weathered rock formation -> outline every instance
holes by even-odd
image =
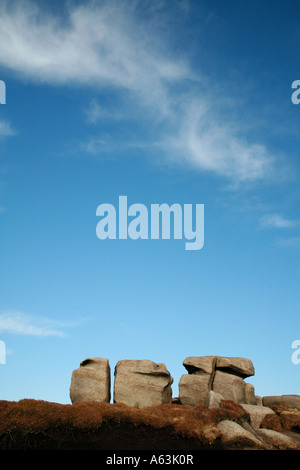
[[[114,403],[123,403],[129,406],[140,408],[147,406],[153,406],[171,402],[172,398],[172,391],[171,386],[173,379],[164,364],[158,364],[148,360],[121,360],[116,365],[115,369],[114,392]]]
[[[179,397],[172,400],[172,388],[173,378],[163,363],[158,364],[149,360],[120,360],[115,367],[114,394],[113,399],[114,403],[122,403],[130,407],[141,408],[169,403],[176,403],[175,408],[181,404],[191,408],[204,403],[209,408],[223,408],[225,403],[235,402],[237,409],[244,410],[239,419],[223,419],[217,425],[208,423],[205,429],[205,436],[213,441],[218,438],[225,448],[268,449],[300,449],[300,395],[266,396],[262,398],[255,395],[253,386],[243,380],[254,375],[254,368],[251,360],[238,357],[202,356],[187,358],[182,362],[188,373],[181,376],[179,384]],[[70,389],[71,402],[94,401],[110,402],[110,368],[108,359],[98,358],[88,358],[81,362],[80,368],[73,371]]]
[[[72,374],[70,389],[70,397],[73,404],[78,402],[87,401],[91,401],[110,402],[110,367],[108,359],[100,358],[88,358],[80,363],[80,368],[73,371]]]
[[[245,358],[233,357],[209,356],[204,356],[200,357],[188,357],[183,362],[184,367],[188,370],[188,374],[182,374],[179,384],[179,399],[182,404],[193,407],[206,402],[208,393],[213,391],[222,396],[223,399],[232,400],[238,403],[258,404],[254,394],[254,388],[251,384],[244,382],[244,378],[254,375],[254,368],[251,360]]]

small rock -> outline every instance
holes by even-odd
[[[260,406],[263,406],[263,401],[261,396],[256,395],[254,396],[256,403],[253,403]]]
[[[242,408],[249,413],[250,417],[250,421],[251,425],[255,430],[259,429],[262,422],[265,416],[269,414],[274,414],[275,416],[275,412],[271,409],[267,407],[263,406],[254,405],[248,404],[241,404]]]
[[[219,408],[221,403],[221,401],[223,398],[224,397],[220,394],[213,391],[209,391],[206,396],[205,399],[205,403],[208,408]]]
[[[245,390],[245,403],[247,404],[258,405],[257,400],[255,396],[255,390],[253,385],[249,383],[246,383]]]
[[[174,397],[173,399],[172,397],[171,403],[174,404],[178,404],[176,405],[181,404],[179,397]]]

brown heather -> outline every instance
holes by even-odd
[[[55,403],[29,399],[25,399],[18,402],[0,401],[0,449],[21,449],[25,448],[62,449],[126,449],[130,448],[147,449],[175,449],[179,448],[192,449],[214,448],[220,446],[219,439],[220,434],[216,427],[219,422],[225,419],[229,419],[239,422],[250,419],[248,415],[241,406],[233,402],[224,400],[220,408],[208,409],[204,404],[191,408],[182,405],[170,404],[147,407],[139,409],[121,404],[111,404],[99,402],[83,402],[72,405]]]
[[[81,402],[73,405],[48,402],[30,399],[25,399],[18,402],[8,401],[0,401],[0,450],[12,449],[67,450],[178,450],[204,450],[223,449],[217,424],[224,420],[232,420],[239,424],[251,422],[248,413],[238,404],[229,400],[223,400],[219,408],[208,408],[204,404],[192,408],[178,404],[166,404],[137,409],[123,404],[96,402]],[[274,407],[275,415],[269,415],[264,418],[262,427],[282,432],[300,432],[300,413],[283,407]],[[243,441],[235,443],[234,449],[243,448]]]

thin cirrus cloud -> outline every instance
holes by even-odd
[[[277,214],[270,214],[264,215],[261,219],[261,224],[263,227],[270,228],[289,228],[294,227],[299,224],[296,221],[288,219],[279,214],[275,213]]]
[[[56,329],[49,327],[48,322],[44,319],[37,319],[24,314],[20,312],[6,312],[1,314],[0,315],[0,332],[22,335],[40,337],[65,337],[66,335],[62,330]]]
[[[1,119],[0,122],[0,139],[2,136],[2,138],[11,136],[15,135],[15,131],[7,120]]]
[[[3,2],[0,11],[1,26],[0,31],[0,64],[12,70],[22,77],[52,85],[78,84],[98,89],[126,93],[128,113],[141,107],[144,119],[146,109],[148,118],[152,119],[150,125],[154,141],[161,140],[161,152],[168,162],[183,164],[195,169],[223,176],[238,182],[262,180],[270,175],[273,163],[273,157],[265,145],[242,139],[238,123],[229,126],[208,102],[209,90],[201,88],[202,79],[182,57],[177,57],[165,40],[158,41],[157,29],[151,32],[151,20],[142,22],[137,13],[139,1],[126,3],[114,1],[100,3],[90,2],[70,8],[64,20],[41,11],[35,2],[21,1],[11,3]],[[103,111],[95,102],[89,113],[90,122],[96,122]],[[159,17],[152,7],[152,26],[158,25]],[[85,145],[85,149],[95,152],[95,145]],[[194,89],[193,93],[187,92],[187,86]],[[155,127],[158,122],[160,131]]]
[[[161,112],[166,104],[165,83],[187,77],[187,70],[183,63],[168,60],[152,48],[147,39],[141,31],[137,32],[137,27],[128,7],[124,11],[124,4],[112,2],[99,5],[89,2],[84,6],[75,7],[69,10],[68,22],[62,23],[56,17],[44,14],[34,2],[26,1],[22,2],[13,2],[13,8],[8,8],[5,1],[0,10],[1,19],[0,38],[0,62],[5,66],[29,78],[54,85],[74,83],[122,89],[139,95],[139,98],[160,106]]]
[[[279,239],[276,241],[276,245],[281,248],[295,248],[300,249],[300,236],[294,236],[296,237],[291,237],[284,239]]]
[[[96,99],[92,100],[89,106],[86,110],[86,118],[88,123],[91,124],[95,124],[101,119],[106,117],[105,113],[106,114],[102,109]]]
[[[267,177],[272,171],[274,159],[263,144],[249,143],[235,135],[237,128],[231,124],[220,124],[215,118],[213,112],[210,107],[199,100],[195,100],[188,108],[183,116],[178,137],[170,139],[174,155],[179,151],[179,160],[184,154],[187,161],[195,168],[208,172],[213,172],[232,179],[237,182],[248,181],[255,181]]]

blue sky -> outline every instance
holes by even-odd
[[[300,338],[299,318],[300,190],[300,107],[291,102],[293,80],[299,80],[299,26],[296,1],[165,1],[4,1],[0,0],[0,79],[6,83],[6,104],[0,105],[0,339],[6,346],[6,364],[0,364],[1,400],[32,398],[70,404],[69,389],[72,373],[86,357],[108,357],[112,370],[119,359],[147,359],[165,363],[174,378],[173,396],[178,396],[178,381],[185,370],[181,362],[188,356],[216,355],[246,357],[253,361],[256,376],[249,378],[258,396],[300,393],[300,365],[292,363],[292,343]],[[128,204],[205,204],[205,243],[200,251],[186,251],[183,240],[99,240],[96,235],[96,208],[104,202],[118,206],[119,195],[127,195]]]

